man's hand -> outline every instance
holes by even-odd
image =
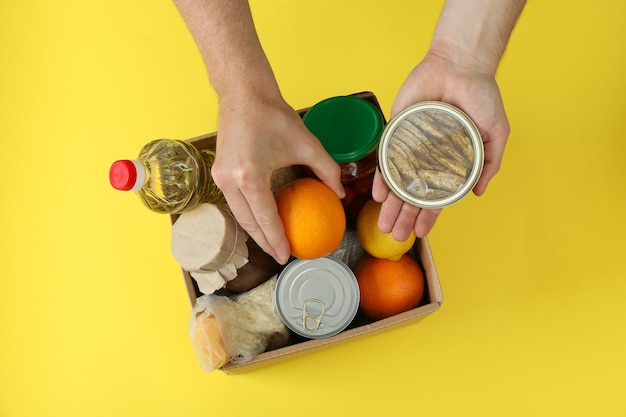
[[[447,59],[432,51],[409,75],[399,91],[392,107],[392,116],[410,105],[421,101],[436,100],[449,103],[463,110],[476,124],[481,134],[485,150],[485,164],[481,175],[473,191],[477,195],[483,194],[489,182],[499,170],[510,129],[498,87],[492,75],[460,68]],[[417,237],[423,237],[431,230],[442,210],[422,209],[408,205],[389,192],[378,171],[374,183],[373,198],[383,204],[379,221],[379,228],[384,232],[392,232],[396,240],[405,240],[413,229]]]
[[[254,101],[231,103],[222,100],[218,132],[217,157],[212,169],[213,178],[223,192],[232,211],[241,226],[246,230],[259,246],[283,265],[289,259],[290,249],[277,209],[270,182],[274,170],[295,165],[307,165],[328,186],[341,198],[345,195],[340,180],[340,169],[337,163],[330,157],[317,138],[308,131],[297,113],[282,100],[272,102],[261,98]]]
[[[504,109],[500,92],[495,80],[495,74],[515,24],[527,0],[446,0],[433,37],[429,51],[423,61],[412,70],[398,92],[391,111],[392,117],[408,106],[421,101],[433,100],[447,102],[463,110],[475,123],[483,139],[485,160],[483,171],[473,191],[477,195],[483,195],[489,182],[499,170],[510,129]],[[373,199],[383,203],[378,224],[382,232],[392,232],[396,240],[404,241],[413,229],[417,237],[423,237],[431,230],[441,211],[422,209],[405,204],[389,190],[377,171],[373,189]]]

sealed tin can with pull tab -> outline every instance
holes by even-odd
[[[297,259],[291,262],[279,275],[275,292],[275,304],[280,317],[288,328],[298,335],[312,339],[330,337],[344,330],[352,321],[356,315],[359,306],[360,296],[357,280],[352,271],[341,261],[332,257],[325,257],[312,260]]]
[[[471,191],[481,175],[484,161],[483,143],[479,131],[471,119],[458,108],[443,102],[430,101],[415,104],[396,115],[385,128],[378,149],[379,168],[383,178],[390,190],[406,203],[423,208],[441,208],[457,202]]]

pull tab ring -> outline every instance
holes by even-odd
[[[305,330],[311,333],[317,330],[321,324],[322,317],[324,316],[325,310],[325,306],[324,302],[318,299],[313,298],[305,301],[302,309],[303,315],[303,325]],[[307,312],[307,307],[314,303],[318,304],[322,311],[317,315],[313,315]]]

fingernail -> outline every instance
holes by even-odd
[[[290,255],[288,252],[284,252],[280,251],[281,252],[275,252],[275,256],[274,257],[276,261],[282,265],[286,264],[289,259]]]
[[[345,189],[344,188],[342,184],[340,184],[339,189],[340,191],[338,195],[340,199],[343,199],[346,195]]]

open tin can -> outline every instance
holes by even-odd
[[[410,106],[398,114],[388,123],[383,132],[378,150],[379,167],[383,178],[390,190],[406,203],[423,208],[442,208],[458,201],[472,190],[482,172],[484,161],[484,150],[481,136],[473,121],[461,110],[449,104],[435,101],[427,101]]]
[[[297,259],[288,264],[278,277],[275,292],[275,305],[280,317],[287,327],[298,335],[313,339],[323,338],[332,336],[342,331],[352,322],[358,310],[360,299],[359,287],[355,276],[348,266],[341,261],[330,256],[309,260]]]

